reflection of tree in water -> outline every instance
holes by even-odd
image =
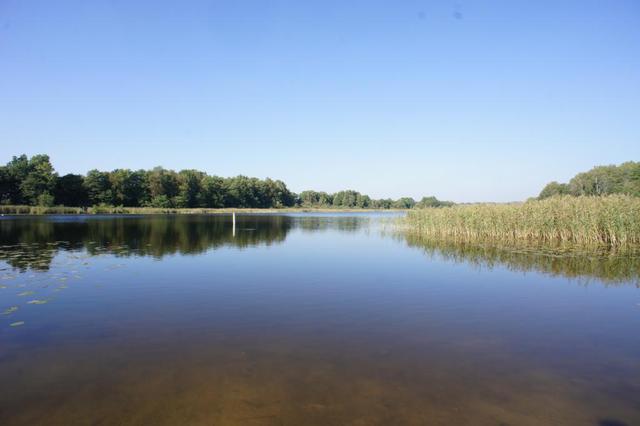
[[[95,225],[90,227],[86,236],[87,248],[91,255],[106,249],[119,254],[151,255],[157,257],[173,253],[190,254],[201,253],[209,249],[227,246],[243,248],[260,245],[269,245],[284,241],[291,227],[290,221],[285,215],[271,218],[256,216],[238,216],[235,235],[233,235],[230,217],[220,216],[157,216],[155,217],[109,219],[96,221]]]
[[[5,260],[11,267],[23,269],[47,270],[57,251],[85,248],[90,255],[109,253],[118,256],[149,256],[160,257],[170,254],[195,254],[225,246],[241,248],[278,243],[284,241],[288,232],[295,228],[313,231],[336,229],[343,231],[355,231],[368,222],[365,218],[353,217],[315,217],[276,215],[237,215],[235,236],[232,231],[232,221],[229,215],[209,215],[161,216],[149,216],[93,217],[89,216],[73,217],[58,216],[54,217],[13,218],[0,220],[0,260]]]
[[[640,248],[613,251],[605,248],[588,250],[567,246],[530,246],[512,247],[504,246],[468,244],[450,241],[439,241],[409,234],[404,237],[409,246],[421,248],[430,256],[439,256],[447,260],[468,263],[490,268],[497,266],[504,266],[511,270],[520,271],[536,271],[548,274],[573,278],[578,278],[585,282],[591,279],[596,279],[608,284],[627,283],[633,283],[640,288]]]
[[[100,218],[96,217],[68,218],[24,218],[0,220],[0,260],[6,261],[10,266],[21,269],[30,268],[45,271],[58,250],[65,250],[86,248],[89,254],[111,253],[120,256],[135,255],[161,257],[168,254],[197,254],[212,248],[228,246],[241,248],[278,243],[284,240],[291,227],[292,219],[286,216],[238,216],[235,237],[232,232],[231,219],[227,216],[148,216],[144,217],[118,217]]]
[[[57,252],[58,248],[51,245],[35,243],[36,244],[4,245],[0,246],[0,260],[4,260],[12,267],[24,271],[31,269],[40,271],[44,271],[48,270],[51,263]],[[6,242],[3,238],[3,243]]]
[[[330,229],[336,229],[343,232],[354,232],[360,229],[365,225],[370,223],[369,217],[347,216],[301,216],[296,218],[295,227],[303,230],[312,232],[329,230]]]

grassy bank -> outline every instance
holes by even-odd
[[[568,196],[529,201],[524,203],[502,204],[483,204],[461,205],[445,208],[433,208],[410,211],[406,217],[401,220],[406,232],[424,237],[469,242],[534,243],[567,243],[585,245],[598,245],[619,246],[640,244],[640,198],[620,195],[598,197],[576,197]]]
[[[130,214],[134,215],[157,214],[221,214],[235,212],[248,214],[249,213],[289,213],[312,212],[350,212],[403,211],[399,209],[387,209],[383,210],[377,209],[322,208],[308,208],[304,207],[268,209],[244,208],[167,208],[96,206],[84,208],[80,207],[53,206],[49,207],[39,206],[12,205],[0,205],[0,214],[5,215],[36,215],[59,214]]]

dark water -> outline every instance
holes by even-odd
[[[640,425],[640,258],[632,254],[521,251],[428,243],[386,234],[377,215],[240,216],[234,237],[229,217],[203,216],[167,217],[64,217],[0,219],[0,311],[7,311],[0,318],[0,425],[402,425]]]

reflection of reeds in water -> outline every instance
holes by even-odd
[[[594,247],[590,248],[564,244],[512,245],[499,245],[487,243],[458,242],[450,240],[439,240],[410,233],[403,236],[409,246],[421,248],[430,256],[439,256],[447,260],[468,263],[483,267],[492,268],[496,266],[503,266],[514,271],[536,271],[552,275],[579,279],[584,282],[594,279],[610,284],[621,284],[630,283],[640,287],[640,248],[633,247],[617,248]]]
[[[577,197],[567,196],[510,204],[484,204],[462,205],[446,208],[433,208],[410,211],[403,222],[408,231],[421,236],[465,242],[484,242],[497,241],[501,243],[518,242],[538,243],[542,242],[559,243],[569,243],[583,245],[602,245],[617,247],[640,244],[640,198],[620,195],[613,195],[604,197]]]

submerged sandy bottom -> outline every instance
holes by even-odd
[[[490,341],[469,340],[456,343],[425,341],[404,342],[340,341],[323,336],[283,336],[273,333],[232,338],[204,332],[186,336],[175,331],[173,335],[148,337],[105,338],[90,345],[79,342],[44,348],[2,360],[1,377],[4,390],[0,399],[0,425],[44,424],[55,425],[85,424],[158,425],[371,425],[405,424],[464,425],[631,425],[640,420],[640,407],[635,394],[628,394],[637,384],[637,378],[618,379],[574,377],[538,366]]]

